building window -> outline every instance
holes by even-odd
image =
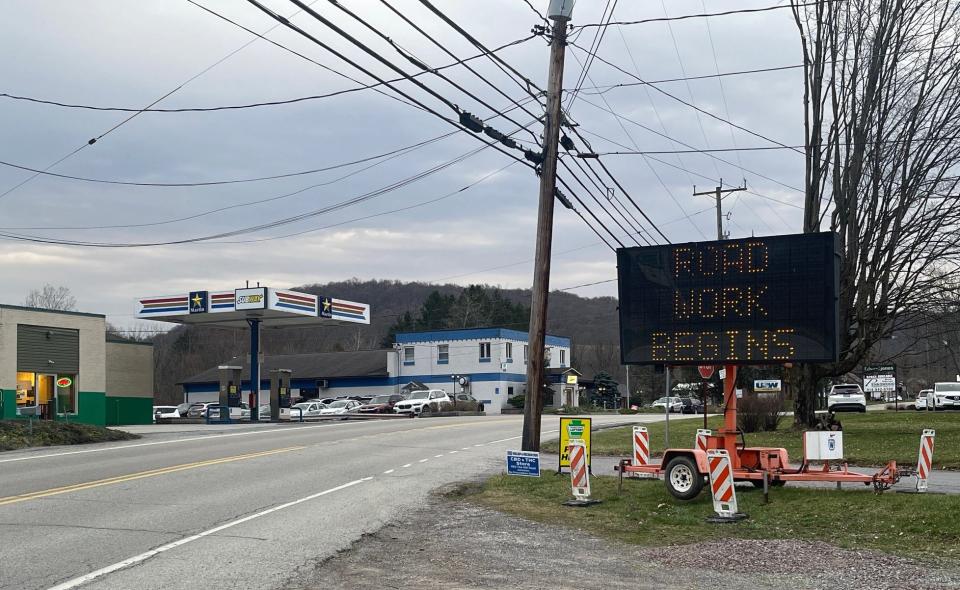
[[[33,408],[39,416],[46,419],[51,419],[55,414],[76,413],[76,374],[68,374],[38,373],[32,372],[18,371],[16,375],[16,404],[18,409]]]
[[[437,346],[437,364],[449,364],[449,344],[441,344]]]
[[[565,357],[566,351],[560,348],[559,353],[559,358],[561,368],[566,366],[566,359]]]
[[[491,342],[480,342],[479,345],[479,362],[490,362],[491,358]]]
[[[506,362],[512,362],[513,358],[513,352],[512,343],[508,342],[505,345],[505,350]]]
[[[415,363],[415,347],[404,347],[403,352],[403,363],[405,366],[414,365]]]
[[[514,387],[512,386],[508,386],[508,397],[512,397],[514,394]]]

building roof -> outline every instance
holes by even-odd
[[[496,327],[486,328],[456,329],[444,329],[421,332],[396,333],[395,340],[398,344],[432,342],[440,342],[458,340],[498,339],[511,340],[525,342],[529,340],[528,332]],[[546,335],[546,345],[566,347],[570,347],[570,339],[565,337]]]
[[[560,375],[568,373],[574,373],[579,376],[583,376],[581,372],[571,367],[554,367],[546,369],[546,373],[552,375]]]
[[[57,310],[4,304],[0,304],[0,308],[20,311],[57,314],[101,318],[105,318],[106,316],[102,314],[97,314],[84,312]]]
[[[321,379],[355,377],[388,377],[387,360],[389,350],[369,350],[367,351],[319,353],[280,355],[266,355],[261,366],[261,379],[265,380],[269,379],[269,371],[276,369],[290,369],[292,379]],[[181,382],[181,384],[208,383],[218,383],[220,378],[220,370],[214,366]],[[242,379],[250,379],[249,357],[233,357],[220,365],[243,366]]]

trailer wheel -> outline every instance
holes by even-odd
[[[680,500],[691,500],[699,495],[703,487],[703,477],[699,472],[695,462],[688,456],[676,456],[668,463],[665,474],[665,480],[667,489],[671,495]]]

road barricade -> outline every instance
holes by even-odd
[[[924,429],[921,436],[917,470],[916,492],[921,493],[927,492],[928,487],[928,481],[932,465],[932,460],[934,448],[935,434],[935,430],[929,429]]]
[[[729,455],[725,449],[708,449],[707,453],[710,481],[710,487],[714,509],[716,516],[706,519],[711,522],[732,522],[746,517],[746,515],[739,513],[734,484],[734,476]]]
[[[708,429],[697,429],[695,443],[695,448],[705,452],[707,451],[707,437],[712,436],[712,430]]]
[[[649,434],[646,427],[640,426],[633,426],[633,447],[632,466],[643,466],[649,464],[650,447],[649,440]]]

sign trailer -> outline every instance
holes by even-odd
[[[836,467],[812,470],[806,461],[799,468],[791,467],[786,449],[741,447],[737,422],[737,365],[801,362],[836,362],[838,354],[838,295],[840,250],[834,233],[801,234],[617,249],[621,354],[623,364],[658,365],[722,365],[724,424],[717,432],[706,437],[705,448],[666,448],[660,464],[634,465],[624,459],[617,468],[621,475],[625,473],[662,477],[671,495],[688,501],[700,494],[705,478],[718,468],[710,454],[727,456],[732,480],[779,484],[788,481],[822,481],[872,484],[877,491],[888,488],[900,478],[894,461],[875,474],[863,474]],[[776,380],[764,380],[760,387],[769,390],[780,389]]]

